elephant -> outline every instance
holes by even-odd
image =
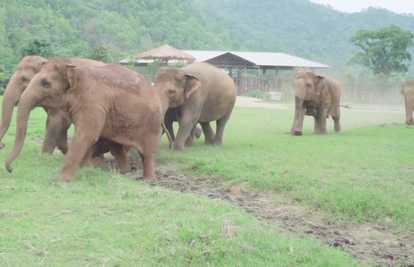
[[[291,135],[301,136],[303,129],[303,123],[305,115],[313,116],[315,121],[314,128],[314,134],[327,134],[326,120],[330,115],[334,122],[334,128],[335,132],[341,132],[340,115],[340,100],[342,89],[338,82],[327,74],[310,71],[298,71],[295,75],[294,79],[295,91],[295,114],[293,124],[291,130]]]
[[[405,82],[401,87],[401,94],[404,95],[405,101],[405,106],[406,118],[405,123],[408,125],[414,125],[412,113],[413,115],[414,101],[414,79],[409,79],[405,81]]]
[[[182,68],[174,67],[163,67],[158,70],[155,78],[154,87],[160,97],[164,113],[169,108],[180,108],[181,114],[179,121],[179,129],[174,144],[173,151],[178,152],[184,152],[184,144],[191,131],[197,123],[201,124],[205,138],[205,144],[222,145],[223,141],[223,135],[225,126],[230,117],[236,101],[236,88],[233,79],[220,69],[208,63],[193,63]],[[216,121],[217,128],[215,135],[210,125],[210,121]],[[194,146],[193,140],[190,139],[187,145]]]
[[[39,106],[46,108],[62,109],[68,112],[75,127],[74,135],[59,175],[63,181],[73,181],[75,172],[84,156],[100,138],[109,141],[113,153],[120,169],[129,168],[131,166],[121,166],[127,156],[125,146],[131,146],[137,149],[143,163],[144,173],[144,179],[156,179],[154,157],[160,143],[164,116],[159,96],[144,77],[136,72],[123,67],[109,64],[102,67],[89,67],[75,64],[69,58],[57,57],[48,60],[39,73],[35,75],[20,99],[17,116],[17,127],[14,145],[6,160],[6,169],[10,172],[14,169],[10,166],[18,156],[24,144],[29,116],[32,109]]]
[[[175,141],[175,135],[173,127],[173,123],[175,122],[179,122],[179,119],[181,115],[181,109],[179,108],[169,108],[166,113],[164,119],[165,125],[171,136],[172,141]],[[198,139],[201,137],[202,129],[198,126],[197,125],[191,130],[190,135],[186,140],[186,144],[189,144],[190,147],[194,139],[194,137]]]
[[[2,140],[10,125],[14,106],[18,105],[21,96],[26,89],[32,78],[40,71],[42,67],[47,61],[47,59],[39,56],[26,56],[21,60],[11,78],[4,95],[2,105],[2,119],[0,127],[0,142]],[[66,154],[68,150],[67,137],[67,131],[71,124],[69,117],[69,114],[59,109],[49,109],[45,108],[47,115],[46,127],[44,140],[41,151],[41,154],[52,154],[56,146],[63,154]],[[105,63],[88,59],[71,59],[76,64],[80,64],[90,66],[105,66]],[[0,149],[6,145],[0,143]]]

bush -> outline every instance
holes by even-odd
[[[247,94],[245,94],[245,96],[257,98],[263,100],[268,100],[269,98],[269,94],[266,92],[264,92],[259,89],[256,89]]]

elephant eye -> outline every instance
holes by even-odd
[[[171,96],[175,94],[175,91],[171,89],[169,90],[168,91],[168,95]]]
[[[46,80],[42,80],[41,83],[42,87],[47,88],[51,87],[50,86],[50,82],[49,82]]]
[[[21,80],[22,83],[26,82],[28,80],[24,77],[22,77]]]

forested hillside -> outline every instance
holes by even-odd
[[[348,39],[360,29],[377,29],[393,23],[407,30],[411,30],[414,23],[414,16],[400,15],[381,9],[372,9],[359,13],[349,14],[336,11],[326,6],[315,4],[306,0],[145,0],[0,0],[0,68],[12,68],[20,59],[20,48],[34,37],[53,36],[59,55],[71,57],[80,57],[86,55],[96,44],[102,44],[108,49],[114,62],[121,59],[166,43],[181,49],[205,49],[218,50],[225,49],[259,51],[282,51],[337,66],[344,65],[358,50]]]
[[[238,47],[226,28],[216,23],[207,23],[203,18],[202,13],[194,9],[188,0],[45,0],[0,0],[0,54],[1,64],[8,65],[18,62],[20,46],[28,42],[33,36],[53,36],[60,49],[59,54],[70,57],[76,57],[84,55],[96,44],[103,44],[109,49],[114,61],[152,48],[166,43],[182,49],[226,49]]]
[[[358,51],[348,40],[360,29],[367,29],[372,30],[387,26],[393,23],[406,30],[413,30],[414,16],[401,15],[382,9],[370,8],[363,12],[350,14],[337,11],[329,7],[311,2],[307,0],[257,0],[253,1],[249,0],[192,0],[193,6],[202,11],[206,19],[211,22],[219,23],[224,26],[235,36],[237,41],[252,51],[283,51],[311,59],[323,61],[333,65],[344,63]]]

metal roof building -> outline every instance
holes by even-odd
[[[196,50],[182,50],[182,51],[195,57],[197,62],[206,62],[222,68],[228,68],[230,71],[234,68],[240,70],[244,69],[244,73],[248,69],[254,69],[266,71],[271,69],[276,71],[276,76],[279,70],[291,70],[297,67],[304,67],[314,69],[329,68],[329,66],[321,63],[284,53],[266,52],[250,52],[228,51],[218,51]],[[153,60],[135,60],[135,66],[145,66],[149,63],[153,62]],[[123,65],[129,63],[128,58],[120,61],[118,62]],[[171,60],[170,63],[179,62],[175,60]]]

